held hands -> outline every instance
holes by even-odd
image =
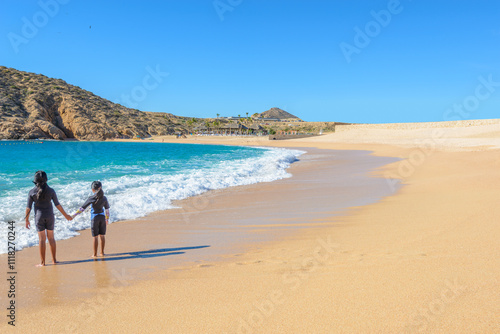
[[[65,214],[65,218],[69,221],[73,220],[73,217],[67,214]]]

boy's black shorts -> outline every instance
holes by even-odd
[[[106,233],[106,223],[105,216],[101,215],[97,215],[93,217],[92,222],[91,229],[93,238],[94,237],[100,235],[105,235]]]

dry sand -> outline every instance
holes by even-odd
[[[311,227],[280,231],[269,226],[263,230],[274,232],[274,240],[245,243],[244,252],[229,250],[223,258],[218,255],[201,263],[181,264],[174,268],[162,268],[156,261],[148,262],[151,270],[145,274],[133,264],[134,258],[117,261],[83,262],[70,269],[71,265],[42,268],[42,272],[29,269],[30,275],[36,275],[35,291],[17,298],[34,298],[33,303],[40,306],[36,309],[26,306],[19,309],[17,332],[29,333],[41,332],[182,333],[500,333],[500,267],[498,187],[500,183],[500,151],[493,148],[500,137],[496,124],[479,124],[471,128],[458,125],[454,128],[421,126],[408,130],[371,128],[355,129],[320,137],[289,141],[266,141],[262,139],[197,137],[190,139],[157,138],[161,141],[302,147],[342,150],[372,150],[374,155],[403,158],[372,174],[384,180],[389,188],[395,185],[389,178],[399,178],[404,185],[397,193],[374,204],[354,208],[337,216],[326,206],[327,218],[311,220]],[[141,230],[135,230],[140,222],[130,223],[111,224],[110,235],[120,235],[113,240],[113,252],[126,252]],[[70,280],[92,280],[93,284],[80,300],[57,298],[52,296],[72,296],[63,286],[51,283]],[[89,241],[82,236],[60,242],[60,253],[73,259]],[[166,239],[151,241],[153,249],[178,242],[175,231]],[[215,194],[217,204],[230,194],[239,205],[245,205],[235,190]],[[261,186],[255,185],[245,190],[245,196],[252,196],[253,203],[261,198]],[[18,253],[22,257],[36,259],[36,247]],[[157,224],[158,234],[162,228],[153,215],[143,220],[149,224]],[[287,188],[274,183],[271,188],[285,195]],[[429,137],[431,129],[442,131],[439,138]],[[12,331],[3,322],[0,326],[1,333]],[[298,224],[293,218],[286,218],[285,225]],[[201,255],[201,249],[194,249],[191,257]],[[298,199],[305,194],[292,192]],[[125,265],[126,272],[118,270]]]

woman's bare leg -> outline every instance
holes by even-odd
[[[105,245],[105,235],[99,235],[101,243],[101,251],[100,256],[104,256],[105,255],[104,251]]]
[[[46,230],[50,248],[52,257],[53,263],[54,264],[58,263],[56,259],[56,242],[54,236],[54,231],[52,230]]]
[[[93,255],[90,257],[95,258],[97,257],[98,241],[98,236],[94,236],[96,237],[93,237]]]
[[[38,232],[39,242],[39,250],[41,261],[41,263],[36,266],[39,267],[45,266],[45,262],[46,242],[46,236],[45,229],[44,231]]]

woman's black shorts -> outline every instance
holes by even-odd
[[[52,214],[52,216],[40,218],[39,217],[35,217],[36,228],[38,232],[41,232],[45,230],[54,230],[55,217]]]
[[[106,233],[106,223],[105,216],[101,215],[97,215],[93,217],[91,226],[92,236],[94,237],[100,235],[105,235]]]

